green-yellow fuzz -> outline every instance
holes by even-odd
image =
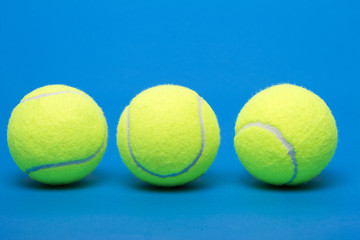
[[[62,85],[49,85],[37,89],[25,96],[12,112],[9,122],[7,136],[9,149],[12,156],[18,167],[32,178],[43,183],[54,185],[71,183],[79,180],[91,173],[96,167],[100,161],[106,148],[107,140],[107,126],[105,118],[102,111],[92,98],[85,93],[75,88]]]
[[[295,185],[307,182],[319,174],[327,165],[334,154],[337,143],[337,127],[333,116],[330,110],[324,101],[312,92],[300,87],[288,84],[281,84],[266,89],[257,94],[247,102],[239,114],[236,122],[234,144],[239,158],[246,169],[255,177],[265,182],[275,185]]]
[[[212,163],[216,155],[220,141],[220,136],[219,129],[216,117],[210,106],[195,92],[185,87],[170,85],[162,85],[145,90],[137,95],[125,109],[120,118],[117,131],[117,141],[120,153],[124,163],[133,174],[144,181],[155,185],[167,187],[181,185],[190,182],[205,173]]]

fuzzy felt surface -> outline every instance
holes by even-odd
[[[77,89],[62,85],[50,85],[35,90],[24,97],[22,101],[15,108],[12,113],[9,121],[7,134],[9,150],[14,160],[20,169],[29,174],[30,177],[38,181],[49,184],[64,184],[73,182],[81,179],[91,173],[96,167],[100,161],[105,151],[107,142],[107,126],[105,118],[102,111],[92,98],[85,93]]]
[[[125,164],[134,175],[143,180],[154,185],[165,186],[171,186],[182,185],[195,179],[205,173],[212,163],[216,155],[220,141],[220,133],[216,117],[210,106],[193,91],[183,87],[171,85],[162,85],[145,90],[133,99],[128,107],[126,107],[121,116],[118,124],[117,141],[121,156]]]
[[[337,143],[337,129],[334,117],[325,102],[315,94],[301,87],[288,84],[281,84],[269,88],[262,91],[249,100],[240,112],[236,121],[234,142],[236,151],[240,160],[248,171],[257,178],[269,183],[276,185],[280,185],[288,183],[294,173],[294,166],[284,146],[281,146],[281,142],[274,135],[268,131],[255,126],[239,132],[242,127],[249,123],[258,122],[269,125],[279,130],[283,136],[294,148],[297,170],[295,178],[287,185],[294,185],[306,182],[319,174],[327,165],[331,159],[335,151]]]

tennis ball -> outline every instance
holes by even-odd
[[[237,154],[244,167],[255,177],[265,182],[275,185],[295,185],[307,182],[319,174],[327,165],[334,154],[337,143],[337,127],[333,116],[330,110],[324,101],[319,97],[310,91],[298,86],[287,84],[281,84],[266,89],[257,94],[247,102],[239,114],[236,122],[234,143]]]
[[[77,181],[83,178],[92,172],[96,167],[100,161],[104,153],[107,142],[107,126],[105,118],[102,111],[92,98],[85,93],[75,88],[62,85],[49,85],[37,89],[26,95],[17,106],[13,110],[9,121],[7,135],[8,144],[10,152],[15,162],[22,171],[26,173],[33,179],[43,183],[54,185],[65,184]]]
[[[220,136],[219,129],[216,117],[210,106],[196,92],[184,87],[172,85],[161,85],[146,90],[137,95],[125,109],[120,118],[117,130],[117,142],[119,151],[124,163],[133,174],[142,180],[151,184],[161,186],[168,187],[182,185],[191,181],[199,177],[206,172],[212,163],[216,155],[220,141]]]

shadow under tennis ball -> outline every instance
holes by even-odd
[[[287,185],[278,186],[272,185],[261,181],[255,178],[248,174],[243,174],[240,179],[240,183],[246,186],[258,189],[269,191],[307,191],[318,190],[337,186],[343,184],[344,180],[345,180],[343,176],[339,173],[334,171],[327,171],[322,173],[318,176],[309,181],[309,182],[294,186],[285,186]]]
[[[92,187],[104,181],[106,176],[106,174],[95,172],[93,172],[88,176],[81,180],[73,183],[61,185],[49,185],[38,182],[34,180],[23,174],[15,174],[10,181],[14,186],[21,188],[29,189],[42,190],[74,190],[83,188]]]

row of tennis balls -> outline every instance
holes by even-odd
[[[137,95],[125,109],[120,118],[117,130],[117,144],[124,163],[135,176],[151,184],[170,187],[185,184],[203,175],[212,163],[217,153],[220,141],[220,132],[216,117],[209,104],[195,92],[187,88],[174,85],[160,85],[146,90]],[[333,155],[337,144],[337,129],[333,115],[324,101],[313,93],[301,87],[288,84],[281,84],[263,90],[250,99],[239,113],[236,123],[234,143],[237,154],[246,169],[255,177],[265,182],[276,185],[294,185],[306,182],[319,174],[326,167]],[[107,124],[102,111],[92,98],[85,93],[75,88],[63,85],[49,85],[37,89],[26,95],[14,109],[9,120],[7,136],[10,152],[18,167],[32,178],[40,182],[53,185],[72,183],[85,177],[95,169],[103,156],[107,143]]]

